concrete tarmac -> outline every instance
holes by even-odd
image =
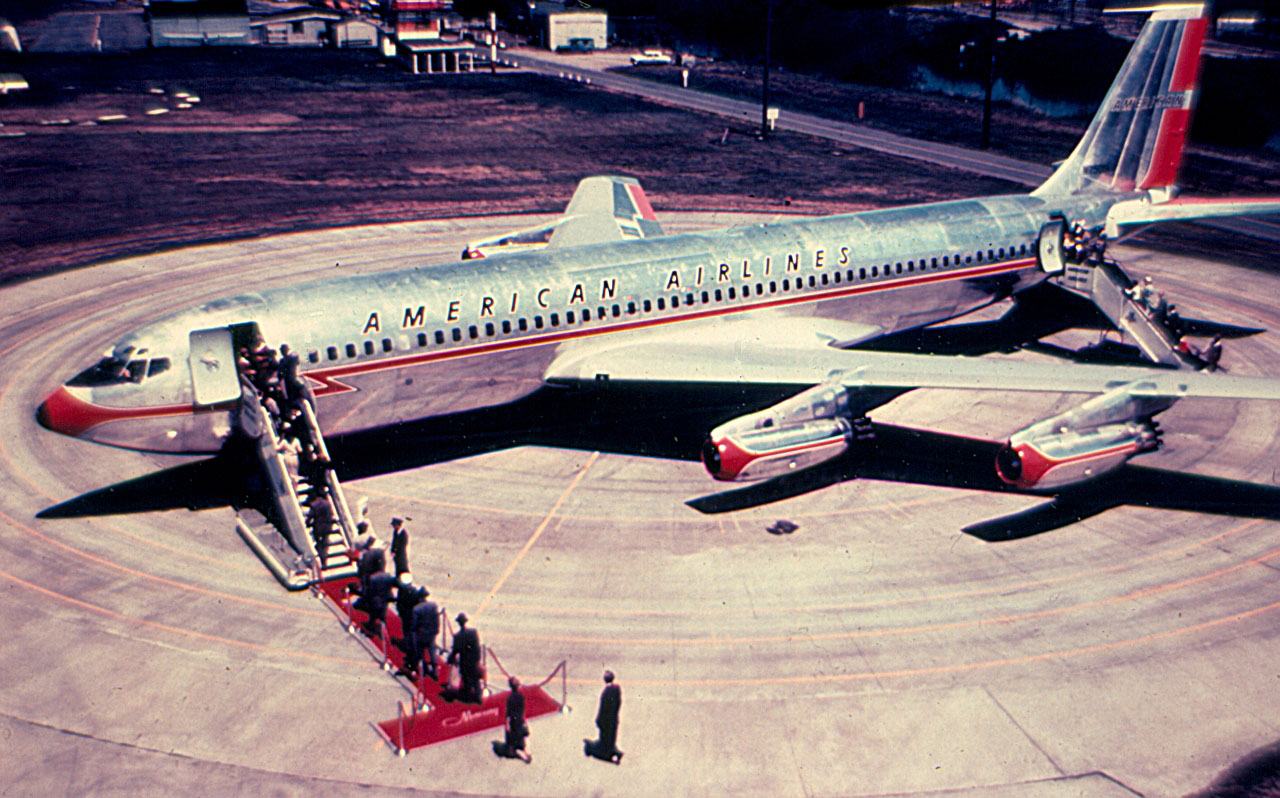
[[[393,514],[412,516],[412,570],[452,615],[464,610],[509,671],[536,683],[566,659],[568,712],[531,721],[533,764],[494,758],[487,733],[397,757],[370,728],[408,699],[315,597],[284,592],[235,534],[231,509],[157,511],[67,519],[36,519],[37,512],[85,493],[194,459],[116,450],[56,435],[35,424],[36,404],[128,330],[171,310],[221,295],[330,275],[455,259],[465,241],[534,223],[530,216],[358,228],[257,239],[120,260],[7,287],[0,308],[0,463],[8,489],[0,495],[0,615],[8,640],[0,650],[0,794],[260,794],[619,795],[1180,795],[1204,787],[1231,763],[1280,737],[1280,552],[1275,521],[1171,509],[1160,488],[1061,529],[1016,541],[989,544],[961,532],[961,526],[1033,506],[1039,498],[896,482],[850,481],[756,509],[704,516],[684,501],[721,490],[696,464],[527,446],[347,483],[348,498],[367,497],[380,534]],[[1162,416],[1166,448],[1139,460],[1145,467],[1274,485],[1280,410],[1263,402],[1187,401]],[[1132,275],[1152,274],[1187,316],[1280,330],[1273,274],[1118,247],[1115,253]],[[920,390],[872,413],[874,420],[993,440],[1078,401],[1078,397]],[[615,670],[623,690],[620,767],[583,758],[605,667]],[[1235,374],[1276,374],[1280,335],[1269,332],[1228,344],[1223,361]],[[673,232],[745,221],[744,216],[693,214],[661,220]],[[790,536],[765,532],[780,517],[800,525]]]

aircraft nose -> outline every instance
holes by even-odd
[[[36,416],[39,424],[49,430],[74,437],[78,437],[95,424],[94,420],[88,412],[92,405],[74,394],[67,386],[61,386],[47,397],[37,410]]]

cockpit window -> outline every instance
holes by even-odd
[[[69,381],[67,385],[86,387],[98,387],[125,383],[140,384],[146,376],[153,376],[168,370],[171,366],[170,358],[138,359],[127,360],[115,357],[105,357],[95,365],[77,375]]]

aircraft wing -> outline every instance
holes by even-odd
[[[652,383],[793,385],[800,389],[837,379],[848,388],[887,389],[940,388],[1009,391],[1102,393],[1125,384],[1139,383],[1132,392],[1135,396],[1192,397],[1280,400],[1280,379],[1183,370],[1042,362],[996,356],[956,357],[838,349],[831,346],[768,346],[729,339],[724,343],[656,339],[565,352],[551,364],[544,377],[550,383],[586,383],[606,379],[611,382]]]

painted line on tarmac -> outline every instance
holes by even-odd
[[[600,456],[600,451],[592,453],[585,464],[566,488],[512,562],[498,580],[474,614],[477,618],[487,608],[505,582],[512,573],[546,528],[559,509]]]

